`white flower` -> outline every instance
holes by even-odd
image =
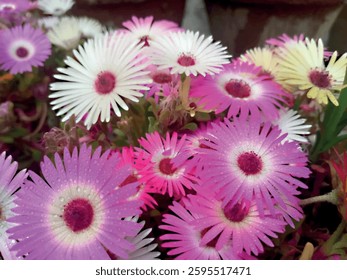
[[[125,35],[113,36],[107,34],[89,40],[72,52],[75,58],[68,57],[65,62],[69,68],[57,68],[61,74],[53,76],[57,79],[62,81],[51,84],[51,90],[57,91],[49,96],[56,99],[51,102],[53,106],[53,110],[58,110],[57,116],[65,115],[62,120],[66,121],[74,114],[79,122],[87,113],[84,123],[89,128],[98,121],[99,115],[102,122],[106,122],[110,121],[111,113],[111,107],[117,116],[121,116],[120,106],[123,110],[128,110],[128,106],[123,99],[128,99],[132,101],[137,102],[142,95],[141,90],[149,90],[144,84],[150,83],[151,81],[144,69],[148,66],[148,62],[144,62],[145,58],[141,53],[142,46]]]
[[[18,259],[15,257],[15,253],[11,252],[9,248],[12,242],[10,241],[6,232],[9,227],[9,222],[8,224],[7,219],[13,216],[11,209],[15,206],[13,202],[14,198],[13,193],[17,191],[27,176],[26,170],[22,170],[15,176],[14,176],[17,170],[18,165],[17,162],[12,162],[12,157],[10,156],[6,157],[5,151],[0,156],[0,252],[4,260],[5,259]]]
[[[78,20],[74,17],[63,17],[58,24],[54,25],[52,29],[48,31],[47,35],[50,40],[52,44],[56,45],[64,49],[69,50],[73,49],[77,47],[80,41],[81,37],[81,33]]]
[[[288,133],[287,137],[281,142],[290,141],[288,142],[296,141],[304,143],[308,143],[309,142],[307,137],[301,136],[310,134],[310,129],[312,125],[308,124],[305,124],[306,120],[307,119],[301,118],[301,117],[297,112],[291,109],[289,110],[281,110],[279,119],[277,119],[273,124],[278,125],[283,134]]]
[[[196,76],[199,74],[204,76],[208,74],[212,75],[221,71],[223,67],[222,65],[229,63],[229,59],[231,56],[227,54],[226,47],[221,46],[219,42],[213,42],[212,36],[205,38],[205,36],[188,30],[189,31],[183,32],[169,33],[169,35],[161,37],[151,43],[148,54],[152,60],[153,64],[158,65],[158,70],[170,68],[172,74],[176,73]]]
[[[130,251],[129,254],[128,259],[131,260],[155,260],[160,254],[160,252],[154,251],[153,251],[158,245],[155,243],[151,242],[155,239],[153,238],[146,238],[150,233],[153,229],[145,229],[137,234],[136,236],[132,237],[127,237],[126,239],[132,243],[135,247],[136,248]],[[135,224],[138,220],[138,216],[131,218],[127,218],[124,220],[135,222]],[[143,229],[145,222],[143,221],[138,224],[141,224]]]
[[[84,37],[88,37],[88,38],[97,36],[103,32],[104,28],[97,20],[91,18],[85,17],[80,17],[82,18],[78,18],[79,28],[80,31]]]
[[[48,14],[56,16],[60,16],[64,14],[69,10],[70,10],[73,5],[74,5],[75,1],[71,0],[38,0],[38,8],[44,12],[46,14]]]

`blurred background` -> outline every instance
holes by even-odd
[[[322,38],[329,50],[337,50],[341,53],[347,51],[347,33],[345,29],[347,25],[347,0],[341,0],[77,0],[72,12],[76,15],[85,15],[97,19],[106,25],[116,27],[133,15],[140,17],[153,15],[155,19],[166,19],[174,21],[191,30],[199,31],[205,34],[212,34],[215,39],[220,41],[227,46],[230,53],[234,56],[241,54],[247,49],[262,45],[267,38],[277,36],[283,33],[290,35],[302,33],[309,37],[316,38]]]

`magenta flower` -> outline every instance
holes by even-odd
[[[306,154],[302,152],[297,143],[293,142],[287,142],[281,143],[286,134],[281,135],[281,131],[276,127],[272,127],[269,122],[263,123],[258,118],[251,118],[248,120],[239,118],[235,118],[233,122],[225,119],[224,123],[212,124],[213,128],[208,133],[208,141],[202,142],[210,149],[202,148],[198,151],[203,154],[203,162],[204,166],[208,172],[202,172],[201,177],[205,182],[214,186],[219,193],[219,198],[223,198],[223,207],[232,201],[234,205],[241,199],[249,201],[256,200],[259,211],[263,211],[264,205],[272,212],[274,212],[274,205],[273,200],[284,208],[286,208],[283,196],[291,202],[294,190],[298,187],[307,188],[307,186],[296,178],[307,178],[310,172],[306,165],[308,160]]]
[[[182,30],[177,23],[170,21],[166,20],[152,21],[154,20],[153,16],[149,16],[144,18],[139,18],[134,16],[129,20],[122,23],[122,24],[130,33],[134,38],[139,40],[140,42],[144,42],[144,46],[149,46],[152,41],[157,39],[157,38],[165,35],[169,32],[174,32]]]
[[[191,222],[199,231],[204,232],[204,235],[199,243],[203,246],[213,242],[215,245],[216,250],[220,250],[231,242],[231,247],[235,255],[241,254],[244,250],[248,254],[252,253],[256,255],[263,252],[263,247],[262,242],[269,246],[274,247],[273,243],[269,237],[277,237],[277,233],[282,233],[286,224],[283,220],[278,218],[279,213],[275,212],[274,215],[267,210],[263,210],[261,215],[254,200],[250,201],[243,200],[231,201],[223,206],[221,201],[214,198],[214,193],[210,191],[212,186],[210,188],[206,188],[195,196],[189,197],[194,207],[194,212],[200,213],[200,217]]]
[[[109,150],[102,155],[100,146],[93,154],[84,144],[78,153],[76,147],[71,156],[66,148],[62,160],[56,152],[54,163],[46,157],[41,165],[44,180],[34,173],[30,172],[31,180],[26,180],[14,203],[18,206],[12,210],[16,215],[9,220],[16,225],[7,231],[12,239],[20,241],[11,248],[17,252],[17,256],[25,255],[27,259],[109,259],[108,251],[123,258],[128,258],[128,251],[134,249],[132,244],[125,238],[137,235],[141,226],[134,222],[124,220],[125,217],[133,216],[140,213],[140,203],[135,201],[129,201],[129,197],[133,196],[136,192],[137,183],[133,183],[115,190],[130,173],[129,168],[119,168],[116,173],[113,168],[119,163],[120,159],[115,153],[108,158]]]
[[[13,74],[28,72],[32,71],[32,67],[42,66],[44,62],[49,56],[51,53],[51,45],[45,34],[39,29],[35,29],[30,26],[30,24],[26,24],[23,26],[18,26],[8,29],[2,30],[0,33],[0,69],[8,71]]]
[[[6,157],[6,153],[4,151],[0,156],[0,252],[4,260],[16,259],[15,255],[10,251],[11,244],[13,244],[5,231],[13,225],[7,220],[13,216],[12,208],[15,206],[13,202],[14,198],[14,194],[21,186],[23,182],[27,176],[26,170],[22,170],[16,175],[18,164],[17,162],[13,162],[11,156]]]
[[[17,22],[22,22],[24,18],[21,14],[35,7],[34,3],[27,0],[0,0],[0,18],[1,18],[8,21],[12,23]]]
[[[180,260],[221,260],[219,259],[232,260],[247,259],[252,258],[245,253],[237,254],[233,253],[231,242],[228,242],[217,249],[214,241],[204,244],[200,241],[205,237],[205,231],[198,230],[193,224],[204,216],[202,213],[195,211],[196,210],[188,199],[183,199],[184,206],[176,202],[174,202],[172,206],[169,207],[174,214],[165,214],[163,217],[163,225],[158,227],[171,233],[163,234],[160,238],[163,242],[161,246],[165,248],[169,248],[168,255],[171,256],[176,256],[175,259]]]
[[[245,115],[250,114],[260,118],[260,112],[268,118],[271,119],[278,117],[278,108],[282,108],[282,104],[285,100],[286,93],[282,90],[281,86],[271,79],[271,77],[265,74],[261,75],[262,68],[246,62],[238,61],[224,66],[224,70],[215,76],[199,77],[192,81],[192,88],[190,93],[192,97],[200,98],[198,104],[207,110],[214,110],[217,114],[227,110],[227,118],[240,114]]]
[[[166,192],[170,196],[176,196],[185,195],[185,189],[192,189],[197,180],[195,176],[190,172],[190,168],[184,163],[178,166],[173,163],[176,157],[180,155],[186,142],[185,135],[179,140],[177,133],[173,133],[171,137],[168,132],[165,139],[161,138],[158,132],[154,132],[154,133],[146,135],[146,138],[141,138],[139,141],[145,152],[143,155],[143,160],[148,160],[148,164],[139,170],[140,181],[144,183],[151,188],[153,192],[165,194]]]

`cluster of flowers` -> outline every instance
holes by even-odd
[[[0,67],[5,84],[15,79],[21,80],[25,74],[43,72],[51,92],[39,101],[49,103],[65,125],[65,130],[50,124],[48,119],[36,132],[42,132],[46,151],[39,155],[40,167],[34,165],[17,173],[18,163],[3,152],[0,157],[0,251],[3,259],[154,259],[158,258],[193,259],[255,259],[263,253],[266,247],[272,247],[276,238],[290,227],[295,229],[303,216],[302,201],[298,196],[312,173],[307,164],[339,142],[331,144],[322,136],[318,138],[319,123],[309,122],[298,113],[316,122],[326,110],[347,106],[339,94],[343,87],[347,61],[347,54],[326,51],[322,41],[298,36],[290,37],[286,35],[268,40],[263,48],[249,50],[239,57],[231,57],[221,43],[201,34],[180,28],[176,23],[165,20],[154,21],[153,17],[133,18],[123,23],[123,28],[108,30],[95,20],[63,15],[74,5],[73,1],[64,0],[31,2],[26,0],[0,0],[0,14],[3,19],[3,27],[0,31]],[[0,93],[0,108],[8,115],[11,92]],[[339,133],[340,141],[345,139],[339,119],[329,121],[330,116],[326,113],[325,124],[339,126],[332,133]],[[0,136],[8,133],[9,116],[0,118]],[[344,169],[333,163],[339,178],[345,183],[346,174]],[[52,66],[52,59],[64,57],[64,61],[55,61],[53,74],[47,70]],[[53,16],[39,19],[35,14],[44,12]],[[7,141],[0,149],[10,150],[11,142]],[[147,225],[148,217],[156,221]]]

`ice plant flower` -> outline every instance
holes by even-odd
[[[200,217],[191,223],[200,231],[204,233],[200,242],[202,246],[214,242],[216,250],[221,250],[223,247],[231,242],[232,249],[235,255],[239,255],[244,251],[248,254],[252,254],[257,255],[263,252],[263,243],[271,247],[275,246],[269,237],[277,237],[277,233],[283,233],[286,224],[283,220],[278,218],[279,213],[271,213],[267,210],[263,211],[263,215],[260,215],[255,201],[239,200],[235,202],[230,202],[223,206],[221,201],[214,198],[213,184],[208,189],[200,192],[195,196],[189,197],[194,207],[194,212],[200,213]]]
[[[60,47],[66,50],[72,50],[78,46],[81,39],[82,35],[79,22],[76,17],[64,17],[60,19],[59,23],[55,24],[47,33],[47,35],[52,44]]]
[[[59,17],[53,16],[49,16],[47,17],[43,17],[38,20],[38,22],[37,22],[40,27],[46,29],[51,29],[59,23],[60,21]]]
[[[10,251],[10,248],[12,243],[7,234],[6,231],[12,224],[7,220],[13,216],[12,208],[15,206],[13,202],[14,198],[14,194],[21,186],[23,182],[27,176],[26,170],[22,170],[16,174],[17,170],[18,164],[17,162],[13,162],[11,156],[6,157],[5,151],[0,156],[0,252],[4,260],[11,259],[16,259],[15,255]]]
[[[194,224],[195,222],[203,217],[201,213],[196,210],[188,199],[184,198],[183,201],[183,205],[173,201],[173,205],[169,207],[172,213],[163,215],[163,224],[158,227],[169,232],[161,236],[160,238],[163,242],[161,246],[165,248],[169,248],[168,255],[171,256],[176,256],[175,259],[180,260],[237,260],[245,258],[248,258],[245,253],[237,254],[233,253],[231,242],[229,242],[217,249],[214,242],[210,242],[206,244],[202,244],[201,240],[205,236],[205,232],[196,228]]]
[[[338,102],[334,94],[340,91],[342,87],[347,63],[347,53],[345,53],[337,60],[337,52],[333,53],[326,67],[324,61],[324,48],[322,40],[320,38],[318,41],[306,39],[305,42],[300,41],[287,47],[281,48],[278,54],[280,56],[279,65],[278,79],[284,84],[297,87],[297,89],[306,92],[308,98],[314,99],[320,104],[328,104],[328,99],[336,106],[338,106]]]
[[[26,180],[21,190],[18,194],[14,202],[16,206],[12,211],[16,214],[9,221],[16,224],[7,231],[11,238],[20,241],[11,248],[17,252],[17,256],[26,255],[26,259],[110,259],[107,250],[123,258],[127,258],[129,250],[133,249],[133,245],[125,238],[137,235],[140,227],[137,223],[123,220],[125,217],[134,216],[140,213],[139,202],[127,200],[136,192],[137,184],[133,183],[116,190],[115,186],[119,185],[129,174],[129,169],[123,168],[114,173],[114,167],[120,159],[116,154],[108,157],[110,150],[101,155],[101,147],[97,148],[95,152],[83,145],[78,152],[76,147],[71,155],[66,148],[62,160],[56,152],[53,163],[47,156],[41,164],[42,178],[30,171],[30,180]]]
[[[128,106],[123,99],[128,99],[136,103],[143,94],[139,91],[148,89],[144,84],[150,83],[151,79],[146,76],[147,72],[143,70],[148,66],[144,61],[145,57],[140,54],[141,46],[125,35],[113,36],[106,34],[89,40],[73,52],[75,58],[69,57],[65,60],[68,68],[57,68],[60,73],[54,76],[59,81],[51,84],[51,90],[56,91],[48,97],[56,99],[51,102],[54,111],[58,109],[57,116],[64,115],[62,121],[68,120],[72,115],[76,115],[76,122],[80,121],[87,113],[84,123],[89,128],[96,123],[99,117],[102,122],[107,122],[111,119],[111,107],[117,116],[121,116],[120,106],[123,110],[128,110]]]
[[[310,128],[313,126],[310,124],[304,124],[306,123],[306,119],[300,117],[300,115],[295,111],[291,109],[288,110],[284,109],[280,111],[280,117],[274,121],[273,122],[274,125],[278,125],[283,134],[287,135],[285,139],[282,141],[295,141],[303,143],[307,143],[309,142],[307,137],[301,135],[306,135],[310,134]]]
[[[168,32],[182,31],[182,28],[179,27],[177,23],[168,20],[164,20],[152,21],[154,20],[153,16],[149,16],[144,18],[139,18],[134,16],[129,20],[122,23],[122,24],[131,35],[135,39],[139,40],[140,43],[144,42],[144,46],[149,46],[152,41],[155,41],[162,36],[166,36]]]
[[[0,18],[13,22],[13,19],[16,23],[16,19],[21,17],[21,14],[29,10],[33,7],[32,2],[31,2],[27,0],[0,0]]]
[[[208,172],[202,172],[201,176],[203,181],[210,185],[214,184],[218,193],[218,199],[223,198],[223,207],[229,203],[236,204],[239,200],[256,201],[258,210],[261,212],[265,205],[273,214],[274,210],[274,204],[272,198],[280,205],[285,208],[284,197],[291,201],[293,191],[298,187],[307,188],[307,186],[296,178],[307,178],[310,172],[306,165],[308,160],[306,154],[300,150],[296,142],[285,142],[281,144],[286,135],[282,133],[277,127],[273,127],[268,121],[264,123],[258,118],[251,117],[246,119],[234,118],[233,123],[226,119],[223,123],[213,124],[207,135],[207,140],[202,143],[209,148],[200,148],[199,152],[204,156],[202,158],[204,166]]]
[[[262,68],[246,62],[238,61],[224,66],[223,71],[213,77],[209,76],[204,78],[199,76],[192,84],[190,95],[199,99],[198,104],[202,106],[207,110],[214,110],[217,114],[227,110],[227,118],[240,114],[245,115],[249,114],[260,117],[260,113],[271,119],[278,117],[278,108],[282,108],[282,103],[284,103],[286,94],[279,85],[275,82],[267,75],[261,75]]]
[[[15,74],[32,71],[32,67],[42,66],[51,53],[51,45],[45,34],[39,29],[35,29],[30,26],[30,24],[26,24],[23,26],[18,26],[8,29],[2,30],[0,33],[0,69],[10,71],[10,73]]]
[[[291,37],[286,34],[282,34],[276,38],[271,38],[266,40],[266,43],[269,45],[277,47],[282,47],[287,46],[293,43],[294,44],[301,41],[302,42],[306,41],[305,40],[305,38],[303,34],[295,35],[292,37]]]
[[[178,135],[175,131],[171,137],[168,132],[165,139],[161,137],[158,132],[154,132],[154,133],[146,135],[146,138],[142,138],[138,141],[146,153],[143,153],[143,158],[148,160],[148,164],[139,170],[140,177],[140,181],[143,182],[152,189],[152,192],[167,194],[170,196],[176,196],[185,195],[186,189],[192,189],[197,180],[195,176],[193,175],[185,162],[177,166],[173,163],[176,157],[180,155],[186,142],[185,135],[180,139],[178,139]]]
[[[224,47],[218,42],[213,42],[212,36],[206,37],[196,32],[188,31],[182,32],[172,32],[165,36],[161,36],[151,44],[148,54],[154,64],[158,66],[158,69],[171,69],[172,74],[178,73],[181,74],[197,76],[199,74],[205,76],[207,74],[212,75],[221,71],[223,67],[223,65],[229,63],[229,59],[231,56],[227,54],[226,47]]]
[[[60,16],[64,14],[69,10],[71,9],[75,2],[74,0],[53,0],[55,1],[47,0],[38,0],[38,6],[40,10],[41,10],[46,14],[57,16]]]

